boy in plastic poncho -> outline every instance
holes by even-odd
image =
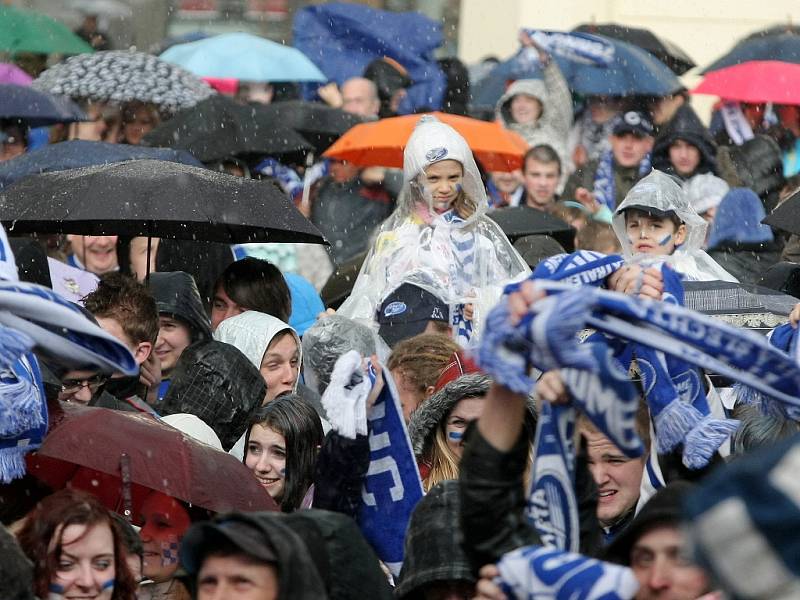
[[[732,282],[738,281],[702,250],[708,224],[692,207],[679,183],[672,177],[660,171],[654,170],[633,187],[616,210],[612,223],[613,228],[621,244],[626,261],[637,263],[652,263],[656,256],[688,280],[703,281],[718,280]]]
[[[349,298],[340,308],[339,314],[375,325],[375,310],[387,295],[403,283],[409,282],[428,290],[450,305],[454,338],[464,346],[479,335],[483,317],[499,298],[506,283],[522,279],[530,273],[529,268],[494,221],[485,216],[488,206],[485,190],[472,153],[465,140],[454,129],[431,116],[421,118],[404,150],[404,183],[397,209],[381,226],[374,244],[369,252]]]

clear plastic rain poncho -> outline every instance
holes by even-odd
[[[634,262],[648,262],[652,261],[665,262],[689,280],[702,281],[720,280],[737,283],[737,279],[727,272],[702,249],[706,238],[707,222],[692,208],[684,191],[675,179],[658,170],[653,170],[648,175],[636,183],[616,210],[612,223],[613,228],[622,246],[625,259]],[[669,256],[634,255],[631,241],[626,233],[625,210],[631,208],[639,208],[645,211],[649,208],[664,212],[673,211],[686,227],[686,240]]]
[[[402,284],[407,282],[425,288],[451,306],[451,321],[459,342],[465,345],[479,336],[483,319],[499,298],[505,284],[522,279],[531,271],[497,224],[486,216],[488,204],[484,186],[471,151],[464,138],[452,128],[431,116],[421,118],[409,139],[404,152],[404,184],[396,210],[382,225],[362,267],[351,294],[339,310],[339,314],[374,325],[376,309],[387,295]],[[453,159],[462,165],[463,177],[458,197],[444,213],[434,211],[432,192],[425,186],[425,171],[431,164]],[[464,310],[469,303],[474,314],[471,320],[465,319]]]

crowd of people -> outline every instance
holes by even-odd
[[[800,186],[800,167],[794,159],[800,114],[794,107],[738,105],[734,111],[752,134],[737,142],[729,119],[713,119],[713,132],[698,117],[685,90],[660,98],[589,96],[575,106],[568,82],[548,50],[523,33],[521,41],[537,53],[542,78],[511,81],[489,118],[521,136],[528,146],[518,171],[486,171],[460,132],[430,114],[421,117],[404,147],[402,170],[325,158],[312,164],[231,155],[207,168],[276,185],[331,244],[242,244],[106,235],[41,235],[0,240],[0,296],[65,289],[74,320],[49,325],[67,352],[8,333],[31,315],[20,303],[1,306],[18,321],[0,318],[0,359],[7,373],[0,384],[0,597],[10,599],[180,600],[553,598],[698,600],[792,598],[800,588],[796,535],[799,369],[796,346],[800,303],[764,337],[687,308],[687,286],[702,281],[753,291],[757,284],[794,295],[798,238],[761,222]],[[319,88],[317,100],[368,122],[396,115],[412,79],[399,62],[378,57],[358,76]],[[49,128],[49,145],[75,139],[139,145],[170,113],[153,104],[75,97],[91,120]],[[115,448],[98,447],[89,428],[72,442],[96,455],[113,454],[116,471],[45,451],[68,422],[95,411],[182,433],[183,450],[144,446],[141,439],[119,439]],[[567,242],[538,233],[510,239],[492,215],[510,208],[548,214],[570,231]],[[23,120],[2,122],[2,160],[13,166],[41,140]],[[439,61],[450,80],[442,111],[469,115],[469,80],[465,66],[453,58]],[[265,510],[214,509],[235,474],[245,474]],[[205,493],[191,499],[169,481],[209,456],[225,467],[217,481],[191,481]],[[298,90],[242,83],[235,97],[241,104],[281,102]],[[158,458],[160,486],[143,486],[126,466],[136,450]],[[123,348],[104,362],[68,352],[81,339],[74,330]],[[22,407],[41,406],[42,421],[22,421]],[[347,290],[323,301],[331,280]]]

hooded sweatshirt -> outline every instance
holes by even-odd
[[[543,71],[544,79],[530,79],[518,80],[511,84],[505,93],[498,101],[496,107],[496,118],[507,128],[520,134],[530,146],[546,144],[554,148],[561,159],[563,173],[569,163],[567,154],[566,145],[573,118],[572,99],[568,85],[555,60],[551,59]],[[523,94],[536,98],[542,104],[542,112],[536,123],[524,125],[513,121],[510,109],[511,100],[518,94]]]
[[[700,173],[717,173],[716,153],[718,148],[711,135],[692,108],[688,105],[683,105],[677,111],[673,117],[662,129],[655,141],[652,154],[652,167],[687,180]],[[697,148],[700,153],[700,161],[694,172],[686,176],[679,175],[670,162],[669,149],[677,140],[682,140]]]

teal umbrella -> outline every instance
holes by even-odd
[[[328,79],[304,54],[295,48],[287,46],[247,33],[229,33],[215,36],[197,41],[173,46],[160,55],[160,59],[176,64],[201,77],[220,78],[230,78],[253,82],[324,82]]]
[[[28,52],[46,54],[73,54],[90,53],[94,51],[91,46],[76,35],[63,24],[41,13],[19,9],[12,6],[0,6],[0,52],[16,53],[21,52]]]

